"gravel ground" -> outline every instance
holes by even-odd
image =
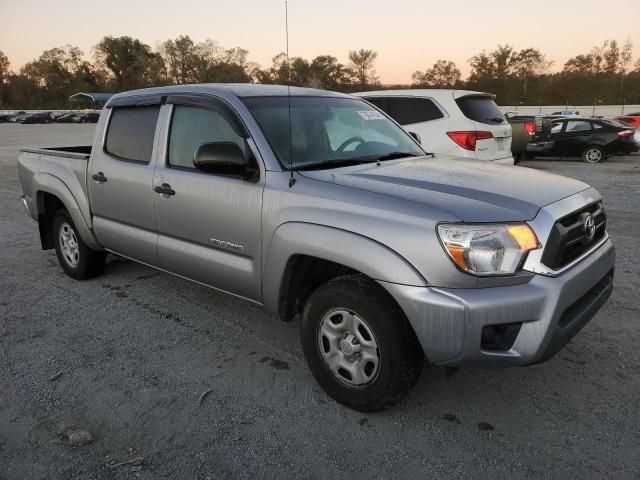
[[[388,478],[640,478],[640,346],[639,318],[640,156],[616,157],[599,166],[573,161],[529,161],[524,165],[577,178],[596,186],[604,196],[609,218],[609,230],[618,252],[614,295],[606,306],[569,346],[547,363],[531,367],[496,370],[463,369],[449,377],[444,369],[428,368],[407,400],[388,412],[364,415],[340,406],[327,397],[314,382],[303,361],[296,324],[285,324],[267,315],[256,306],[122,259],[110,257],[104,276],[80,283],[63,274],[53,251],[40,251],[37,227],[18,202],[17,153],[22,146],[49,146],[91,143],[94,125],[6,125],[0,127],[0,479],[319,478],[323,477]],[[87,445],[71,446],[66,435],[76,429],[88,431],[94,440]],[[82,444],[86,438],[76,434],[73,439]]]

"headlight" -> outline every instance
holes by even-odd
[[[541,247],[532,228],[525,224],[440,224],[438,228],[438,234],[443,246],[451,259],[459,268],[466,272],[479,276],[506,275],[516,273],[528,251]]]

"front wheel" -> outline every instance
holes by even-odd
[[[106,253],[102,251],[96,251],[89,248],[84,242],[78,233],[77,229],[70,216],[67,210],[61,209],[54,214],[53,225],[54,241],[56,253],[59,261],[62,267],[68,275],[77,280],[81,280],[93,277],[101,273],[105,262]]]
[[[583,151],[583,155],[582,155],[584,162],[589,163],[600,163],[606,159],[606,152],[599,146],[593,145],[588,147]]]
[[[301,331],[302,346],[307,363],[316,380],[329,395],[342,404],[360,411],[375,411],[385,409],[399,402],[415,384],[421,372],[423,364],[423,353],[412,329],[401,310],[380,285],[361,275],[349,275],[331,280],[319,287],[307,300],[302,316]]]

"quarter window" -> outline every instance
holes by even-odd
[[[216,142],[234,142],[247,154],[247,147],[245,139],[236,132],[224,116],[212,109],[180,105],[175,105],[173,115],[170,132],[168,162],[170,166],[184,168],[195,168],[193,164],[194,155],[198,147],[203,143]]]
[[[149,163],[151,159],[157,120],[160,106],[131,107],[117,107],[112,110],[105,145],[106,152],[125,160]]]
[[[486,124],[490,124],[494,125],[504,123],[506,119],[503,113],[498,107],[492,97],[484,95],[472,95],[459,98],[456,101],[462,112],[466,117],[474,121]]]
[[[556,122],[552,124],[550,132],[551,133],[553,134],[558,133],[562,130],[563,122]]]

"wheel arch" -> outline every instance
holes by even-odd
[[[38,173],[34,178],[33,183],[33,187],[35,191],[37,220],[39,225],[42,247],[44,249],[53,248],[52,226],[53,216],[60,206],[64,207],[69,213],[83,241],[91,248],[97,250],[101,250],[102,248],[95,238],[89,226],[86,222],[79,205],[77,201],[67,186],[59,179],[52,175],[44,173]]]
[[[427,282],[405,259],[396,252],[374,240],[349,231],[323,225],[300,222],[290,222],[282,225],[276,230],[266,252],[262,275],[263,301],[266,309],[286,321],[294,318],[301,310],[307,297],[322,283],[337,276],[352,274],[362,274],[373,280],[416,286],[426,286]]]

